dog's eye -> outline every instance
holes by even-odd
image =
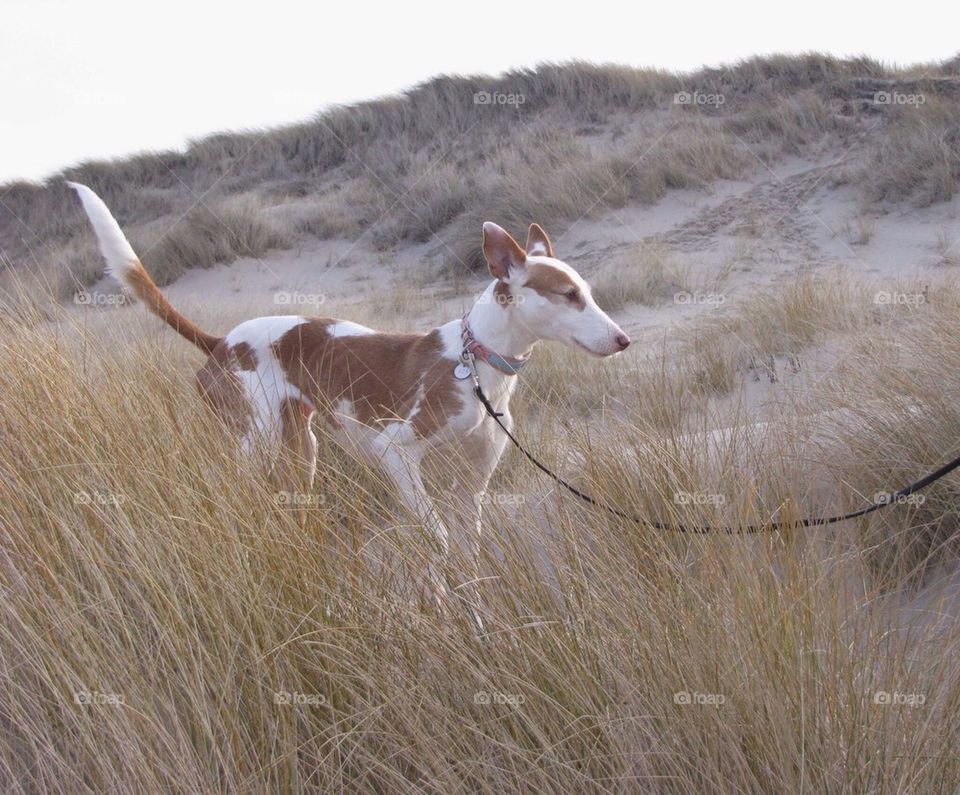
[[[578,300],[579,296],[579,289],[573,287],[563,291],[562,295],[569,300],[574,301]]]

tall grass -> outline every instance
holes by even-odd
[[[689,286],[690,278],[688,271],[665,247],[652,244],[636,244],[627,247],[610,258],[599,273],[590,275],[590,282],[595,301],[609,313],[620,310],[633,302],[653,307],[664,303]]]
[[[512,451],[495,477],[486,509],[480,588],[487,633],[481,641],[457,608],[442,616],[417,596],[429,546],[377,474],[321,437],[320,472],[304,512],[289,509],[200,404],[189,382],[200,357],[172,334],[144,336],[138,315],[91,311],[28,323],[0,320],[0,472],[0,567],[4,592],[0,605],[0,779],[5,792],[208,791],[751,792],[951,792],[960,787],[958,702],[960,636],[933,573],[956,548],[954,476],[930,490],[922,513],[901,505],[873,524],[756,537],[684,536],[626,523],[557,493]],[[861,337],[856,323],[841,327],[845,366],[826,383],[810,387],[811,406],[862,407],[862,422],[847,423],[829,450],[810,445],[809,411],[784,408],[764,447],[745,429],[731,435],[722,452],[681,441],[711,413],[710,395],[679,411],[675,426],[658,425],[649,406],[673,404],[695,384],[681,353],[648,372],[635,357],[599,362],[545,347],[530,366],[515,401],[522,434],[577,484],[618,506],[669,522],[755,521],[781,505],[781,518],[861,502],[860,490],[906,479],[950,456],[960,421],[948,398],[960,389],[952,328],[960,291],[945,283],[926,306],[888,312]],[[856,312],[860,295],[803,282],[764,307],[767,314],[751,327],[758,345],[817,345],[798,318],[822,303]],[[562,355],[566,382],[587,393],[600,372],[606,380],[579,415],[549,385]],[[925,613],[913,610],[918,568],[926,574]],[[907,556],[882,557],[912,538]],[[886,358],[906,339],[896,368]]]
[[[886,201],[909,200],[921,206],[951,199],[957,192],[960,181],[960,131],[956,124],[957,108],[955,103],[945,101],[933,95],[918,94],[924,101],[921,105],[899,106],[892,109],[888,133],[872,144],[861,177],[866,198],[871,201]]]

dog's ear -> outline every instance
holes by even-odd
[[[526,253],[511,235],[495,223],[485,222],[483,226],[483,252],[488,264],[491,275],[498,279],[506,279],[511,268],[519,268],[523,266],[526,260]]]
[[[530,256],[541,256],[554,257],[551,243],[545,231],[537,223],[532,223],[529,228],[526,246],[526,253]]]

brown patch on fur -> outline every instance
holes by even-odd
[[[150,310],[176,331],[206,353],[211,354],[222,340],[205,332],[181,314],[166,300],[141,263],[137,261],[130,270],[124,273],[123,277],[126,284],[140,300],[144,302]]]
[[[248,431],[252,418],[252,410],[246,398],[242,384],[232,368],[231,353],[224,341],[220,341],[214,348],[206,363],[197,373],[196,382],[199,393],[228,427],[242,435]]]
[[[326,318],[313,318],[287,332],[272,346],[289,382],[309,398],[326,421],[336,424],[335,407],[342,400],[349,400],[358,421],[371,427],[398,420],[409,420],[419,438],[428,437],[444,424],[449,416],[458,412],[463,405],[452,374],[454,362],[441,356],[443,347],[439,331],[435,330],[425,335],[384,333],[339,337],[330,336],[328,327],[336,321]],[[417,414],[410,414],[419,399]]]
[[[231,352],[237,364],[241,370],[250,371],[256,370],[258,362],[255,351],[247,342],[241,341],[232,347]]]
[[[498,281],[495,286],[493,293],[494,299],[498,305],[506,308],[513,303],[515,299],[508,284],[502,281]]]
[[[526,246],[526,253],[529,255],[533,253],[534,249],[539,249],[543,251],[542,255],[549,257],[554,257],[552,246],[550,241],[545,231],[537,223],[532,223],[529,228]],[[541,255],[539,250],[536,255]]]
[[[586,301],[578,286],[568,274],[552,266],[541,263],[536,263],[528,267],[528,277],[524,286],[534,290],[539,294],[556,303],[563,303],[575,305],[581,312],[586,306]],[[576,297],[568,297],[564,293],[574,288],[576,292]]]

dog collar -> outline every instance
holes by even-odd
[[[461,322],[461,336],[463,343],[463,349],[460,356],[462,365],[469,365],[471,359],[483,361],[495,369],[506,375],[513,376],[518,374],[520,369],[525,365],[529,357],[516,357],[504,356],[478,342],[474,337],[465,316]]]

